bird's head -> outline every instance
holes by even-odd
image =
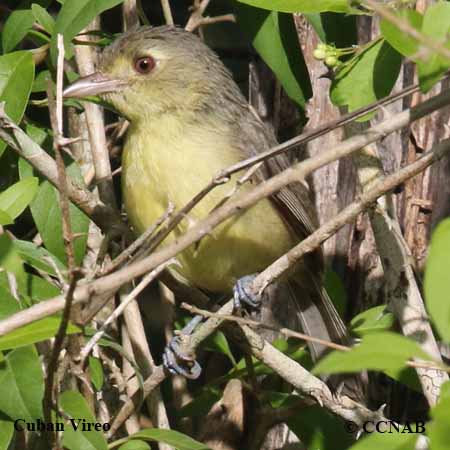
[[[237,90],[231,77],[214,52],[193,34],[174,27],[143,27],[124,33],[102,52],[97,72],[79,79],[65,89],[64,97],[84,97],[94,95],[99,95],[120,113],[133,122],[167,112],[186,111],[197,112],[208,107],[209,99],[214,96],[217,102],[221,91]]]

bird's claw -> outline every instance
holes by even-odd
[[[166,347],[163,354],[163,365],[171,374],[184,376],[189,379],[197,379],[200,375],[202,370],[200,365],[192,354],[187,354],[183,349],[186,338],[189,338],[195,328],[202,319],[202,316],[196,316],[175,336],[172,339]]]
[[[233,289],[233,293],[234,311],[242,309],[243,304],[247,305],[250,309],[255,310],[259,309],[261,305],[261,297],[253,293],[249,288],[256,276],[255,274],[242,277],[238,279]]]
[[[179,336],[175,336],[166,347],[163,356],[163,365],[171,374],[184,376],[189,379],[197,379],[201,373],[201,367],[194,357],[185,353],[181,349],[181,340]]]

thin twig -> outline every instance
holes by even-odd
[[[126,297],[120,304],[108,317],[97,332],[91,338],[79,354],[82,362],[85,360],[96,344],[102,337],[105,333],[109,325],[114,321],[118,319],[130,302],[136,299],[146,286],[152,281],[167,267],[175,262],[174,260],[169,260],[154,270],[145,275],[139,283]]]
[[[95,170],[95,183],[98,188],[100,199],[107,205],[114,209],[117,209],[112,181],[111,167],[105,132],[102,108],[97,104],[90,102],[83,102],[91,147],[92,159]],[[95,50],[89,46],[75,46],[75,57],[81,77],[88,75],[95,71],[95,61],[96,57]],[[89,31],[96,28],[96,23],[95,21],[84,30]]]
[[[125,32],[126,31],[135,27],[139,26],[139,17],[137,9],[137,5],[136,0],[125,0],[122,5],[123,28]]]
[[[161,4],[163,11],[164,18],[167,25],[174,25],[174,22],[172,13],[170,5],[169,0],[161,0]]]
[[[202,18],[203,14],[210,2],[210,0],[203,0],[199,1],[195,0],[194,3],[192,12],[185,27],[186,32],[187,31],[191,31],[195,28],[195,24],[199,22]]]
[[[56,107],[54,103],[51,84],[49,84],[48,93],[51,122],[54,133],[54,140],[53,145],[58,173],[58,183],[60,187],[59,197],[62,214],[63,239],[68,269],[69,288],[66,294],[65,303],[61,321],[55,338],[53,348],[48,365],[47,375],[44,394],[43,405],[45,419],[48,423],[52,423],[52,409],[54,404],[57,405],[57,390],[54,389],[54,379],[60,354],[66,334],[71,312],[73,297],[79,274],[77,274],[74,252],[73,241],[74,239],[71,225],[66,170],[61,150],[61,139],[63,135],[62,97],[63,79],[64,51],[63,36],[58,33],[57,40],[58,55],[57,62]],[[55,443],[59,448],[58,439],[58,434],[54,432],[48,432],[48,441],[52,448]]]
[[[205,310],[183,302],[180,307],[194,314],[197,314],[206,317],[211,318],[211,317],[219,319],[223,321],[228,321],[237,323],[241,325],[246,325],[255,328],[261,328],[276,332],[288,337],[292,337],[306,341],[316,343],[324,346],[330,348],[341,351],[349,351],[351,347],[318,338],[286,328],[281,328],[257,321],[234,315],[225,315]]]
[[[202,26],[209,25],[222,22],[231,22],[235,23],[236,19],[235,15],[231,13],[222,15],[210,17],[209,16],[203,17],[198,18],[197,20],[193,20],[189,27],[186,24],[186,30],[192,32],[198,28]]]
[[[101,275],[104,275],[113,272],[116,268],[120,266],[129,258],[140,248],[142,247],[153,234],[157,228],[161,226],[172,214],[174,210],[174,205],[170,203],[167,209],[162,216],[134,241],[121,253],[117,256],[107,268],[107,270]]]

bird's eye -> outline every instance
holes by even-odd
[[[147,57],[142,57],[135,60],[134,63],[134,67],[137,72],[141,74],[146,74],[150,73],[155,66],[155,59],[150,56],[145,56]]]

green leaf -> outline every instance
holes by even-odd
[[[48,84],[48,80],[51,79],[51,75],[49,70],[44,70],[40,72],[39,72],[36,77],[33,84],[32,91],[33,93],[40,92],[46,92]],[[29,134],[28,130],[27,133]]]
[[[38,418],[42,417],[42,401],[44,389],[44,384],[40,361],[37,352],[33,346],[29,346],[16,349],[12,351],[5,356],[5,360],[0,363],[0,411],[8,416],[13,420],[20,419],[33,422]]]
[[[140,440],[132,440],[120,446],[118,450],[150,450],[150,446],[144,441]]]
[[[38,276],[27,273],[26,289],[20,292],[23,295],[28,297],[33,301],[30,303],[35,303],[44,300],[57,296],[61,294],[61,290],[57,287],[45,279]]]
[[[53,255],[44,248],[38,246],[32,242],[20,240],[14,240],[13,244],[23,261],[32,267],[54,276],[57,275],[54,267],[56,266],[62,275],[67,269],[58,258]],[[49,262],[52,260],[53,264]]]
[[[372,333],[364,336],[360,344],[354,347],[349,351],[345,352],[335,351],[324,357],[313,369],[313,374],[326,373],[359,372],[363,370],[375,370],[398,369],[404,367],[409,359],[416,357],[430,361],[430,357],[423,351],[417,343],[401,335],[390,332],[380,332],[378,333]]]
[[[450,439],[450,382],[447,381],[441,388],[441,391],[439,401],[431,410],[431,416],[433,420],[427,424],[427,433],[431,441],[431,446],[432,450],[447,450]]]
[[[57,34],[63,34],[66,48],[67,56],[71,57],[71,51],[68,51],[67,44],[84,28],[97,16],[104,11],[113,7],[123,2],[123,0],[66,0],[63,5],[57,17],[51,42],[51,57],[54,64],[56,63],[57,53]]]
[[[312,26],[318,35],[321,41],[335,46],[338,48],[343,48],[350,47],[358,43],[356,20],[355,16],[352,16],[329,12],[330,13],[321,13],[305,14],[305,17]]]
[[[58,331],[61,320],[61,317],[57,316],[53,316],[38,320],[15,330],[3,336],[0,336],[0,350],[7,350],[22,347],[49,339],[54,337]],[[70,322],[67,329],[67,334],[81,333],[81,329]]]
[[[343,317],[345,313],[347,303],[347,299],[346,290],[340,278],[337,273],[331,270],[326,270],[324,278],[324,286],[327,292],[330,296],[340,316]]]
[[[419,48],[418,42],[410,36],[399,30],[397,26],[384,19],[380,22],[380,29],[384,37],[391,46],[401,54],[407,57],[410,57],[418,52]],[[419,31],[421,30],[423,17],[420,13],[412,9],[404,9],[395,13],[398,19],[409,23],[410,26]]]
[[[0,225],[8,225],[13,223],[13,218],[6,212],[0,209]]]
[[[87,422],[97,423],[97,422],[84,398],[79,392],[73,391],[64,391],[60,397],[60,405],[67,415],[71,417],[73,421],[66,421],[65,430],[63,434],[63,445],[70,450],[107,450],[108,446],[105,438],[102,432],[92,429],[89,431],[82,430],[82,418]],[[78,424],[79,426],[76,430],[74,425]]]
[[[241,4],[236,4],[237,18],[242,30],[249,38],[260,56],[275,74],[289,97],[293,100],[303,109],[307,100],[312,96],[311,86],[309,76],[300,47],[292,15],[254,8]]]
[[[427,309],[432,319],[434,324],[442,337],[446,342],[450,342],[450,299],[448,294],[450,289],[450,282],[448,274],[448,269],[450,266],[450,219],[446,219],[439,224],[432,235],[431,244],[426,265],[424,286]]]
[[[294,416],[286,422],[288,426],[299,438],[306,448],[311,449],[322,449],[347,450],[353,441],[352,436],[346,431],[343,420],[336,416],[330,414],[325,409],[318,406],[312,406],[304,409],[304,414]]]
[[[30,8],[31,0],[24,0],[18,4],[8,17],[4,25],[2,32],[2,43],[3,53],[8,53],[16,47],[28,33],[32,28],[34,21],[34,17]],[[51,0],[37,0],[34,2],[46,7],[50,4]]]
[[[2,45],[4,54],[12,51],[27,34],[31,29],[34,22],[34,18],[30,9],[17,9],[10,14],[4,25],[2,33]]]
[[[359,440],[356,444],[349,448],[349,450],[381,450],[379,449],[388,450],[410,450],[415,448],[415,444],[418,436],[414,434],[410,435],[398,432],[388,432],[380,433],[374,432],[374,433],[364,438]]]
[[[152,441],[163,442],[172,446],[178,450],[211,450],[207,446],[179,432],[172,430],[152,428],[153,429],[144,429],[132,435],[127,438],[116,441],[110,444],[110,448],[114,448],[119,445],[132,439],[138,439]]]
[[[0,268],[4,269],[8,272],[10,272],[14,275],[18,285],[22,287],[25,285],[26,279],[26,275],[23,266],[23,262],[20,257],[14,246],[11,238],[6,234],[0,234]]]
[[[221,392],[208,386],[205,386],[200,393],[195,396],[192,401],[184,405],[177,413],[177,418],[188,417],[192,418],[195,417],[205,417],[208,413],[213,405],[222,397],[222,390]]]
[[[47,33],[51,35],[53,31],[55,23],[53,17],[46,11],[47,10],[38,4],[34,3],[31,5],[31,9],[33,16],[38,23],[44,28]]]
[[[349,112],[369,104],[388,95],[396,82],[400,70],[401,62],[401,56],[388,44],[382,40],[377,40],[370,45],[359,54],[350,60],[337,74],[331,88],[331,99],[334,104],[338,106],[348,105]],[[365,116],[364,120],[368,120],[371,116]]]
[[[20,51],[0,56],[0,102],[5,102],[5,111],[12,120],[17,123],[21,120],[29,98],[34,77],[34,64],[31,52],[25,51]],[[0,139],[0,157],[6,147],[6,143]]]
[[[438,43],[442,43],[448,49],[450,49],[450,42],[448,38],[448,34],[450,29],[450,3],[442,1],[429,6],[426,10],[422,25],[422,33],[431,38]],[[449,60],[435,53],[425,61],[421,60],[417,61],[419,81],[422,91],[427,92],[441,77],[449,68],[450,64]]]
[[[385,369],[384,373],[393,379],[415,391],[422,394],[422,387],[416,371],[413,367],[404,367],[403,368],[391,369]]]
[[[354,317],[351,321],[351,331],[359,335],[363,335],[367,333],[389,330],[393,325],[395,320],[393,314],[387,311],[385,305],[380,305],[366,310]]]
[[[14,424],[12,421],[0,420],[0,450],[8,450],[9,446],[10,443],[14,434]]]
[[[13,297],[9,290],[7,286],[0,286],[0,320],[1,320],[17,312],[21,309],[19,304],[17,300]]]
[[[65,264],[66,262],[66,257],[62,234],[62,219],[58,193],[55,187],[51,185],[47,180],[40,184],[38,192],[34,200],[30,205],[33,218],[47,250],[54,255]],[[89,219],[84,213],[71,203],[69,209],[72,228],[72,232],[79,236],[73,241],[76,263],[80,264],[83,258],[86,247],[87,235],[89,224]],[[72,163],[67,168],[67,173],[77,180],[81,180],[81,173],[76,163]]]
[[[31,202],[36,194],[38,189],[38,179],[35,177],[30,177],[17,182],[6,190],[0,193],[0,209],[4,211],[14,219],[20,215]]]
[[[226,336],[220,331],[218,331],[208,338],[204,344],[206,349],[217,352],[222,353],[228,357],[233,365],[236,365],[236,361],[232,353],[227,340]]]
[[[103,370],[101,362],[98,358],[93,357],[89,357],[89,371],[93,385],[99,391],[100,391],[103,385],[104,381],[104,377]]]
[[[251,5],[252,6],[260,8],[288,13],[294,13],[298,12],[305,13],[317,13],[329,11],[336,12],[351,12],[350,2],[347,0],[238,0],[239,2]]]

